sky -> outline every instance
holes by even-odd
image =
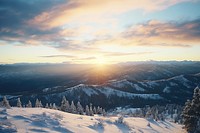
[[[132,0],[0,0],[0,64],[21,63],[61,63],[86,64],[110,64],[123,62],[156,60],[160,61],[177,60],[189,60],[200,61],[200,0],[138,0],[140,1]]]

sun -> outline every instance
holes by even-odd
[[[106,60],[104,60],[106,59],[102,57],[98,57],[95,62],[95,64],[99,66],[103,66],[107,64],[108,64]]]

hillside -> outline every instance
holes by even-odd
[[[117,116],[113,117],[110,116],[106,117],[96,115],[94,116],[85,116],[67,113],[56,110],[41,108],[15,108],[7,109],[0,108],[0,133],[17,132],[21,133],[26,132],[50,132],[54,133],[61,132],[65,133],[76,132],[74,133],[80,132],[84,132],[91,133],[100,132],[111,133],[109,132],[118,133],[133,132],[140,133],[138,132],[149,133],[183,133],[182,126],[177,124],[166,121],[160,121],[148,120],[141,118],[129,117],[125,117],[123,123],[117,122],[118,118]]]

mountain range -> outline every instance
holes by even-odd
[[[179,62],[175,61],[167,62],[160,62],[151,61],[147,62],[134,62],[124,63],[106,66],[102,68],[98,68],[94,65],[54,64],[23,64],[1,65],[0,68],[0,96],[7,95],[8,99],[10,99],[11,105],[16,103],[16,98],[19,96],[24,104],[30,100],[34,103],[36,98],[39,98],[43,104],[47,103],[55,103],[59,105],[63,96],[65,96],[70,101],[76,102],[80,101],[84,106],[90,103],[96,106],[101,106],[107,109],[114,108],[120,106],[143,107],[146,105],[165,104],[172,103],[183,105],[187,99],[191,99],[195,87],[199,85],[200,81],[200,62],[185,61]]]

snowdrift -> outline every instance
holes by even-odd
[[[159,121],[149,120],[141,118],[129,117],[125,117],[121,120],[116,116],[110,117],[112,116],[105,117],[97,115],[93,116],[89,116],[79,115],[62,112],[57,110],[41,108],[14,108],[8,109],[0,108],[0,133],[17,132],[21,133],[30,132],[44,132],[59,133],[57,132],[69,133],[73,132],[78,133],[95,133],[99,132],[112,133],[140,133],[138,132],[147,133],[184,133],[184,130],[182,129],[182,125],[180,125],[166,121]]]

